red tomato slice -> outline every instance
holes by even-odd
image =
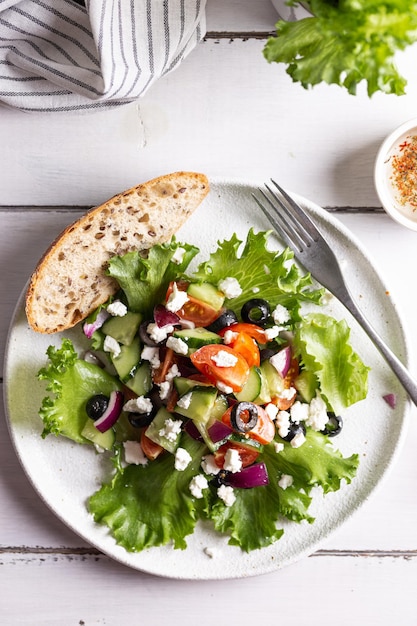
[[[169,370],[174,363],[176,363],[176,356],[174,352],[171,348],[167,348],[164,356],[160,366],[156,369],[153,375],[153,379],[154,383],[159,384],[165,381],[166,376]]]
[[[250,369],[245,359],[237,352],[225,345],[214,344],[210,344],[202,347],[191,354],[190,358],[194,366],[211,382],[215,384],[220,382],[230,387],[235,391],[241,391],[248,378]],[[224,352],[236,358],[236,364],[226,367],[216,364],[216,358],[221,358],[220,352]]]
[[[256,426],[251,430],[246,433],[248,437],[257,441],[262,444],[268,444],[274,439],[275,433],[275,424],[264,409],[260,406],[257,405],[258,413],[258,420]],[[232,428],[231,419],[232,406],[222,415],[222,421]]]
[[[235,449],[238,451],[242,463],[242,467],[246,467],[253,464],[256,460],[260,452],[255,448],[253,446],[241,444],[234,442],[227,442],[219,447],[214,453],[214,461],[218,467],[223,468],[226,453],[230,448]]]
[[[240,354],[244,357],[249,366],[249,367],[258,366],[260,365],[260,352],[257,344],[255,340],[248,334],[244,332],[239,332],[236,338],[229,343],[227,345]]]
[[[206,303],[191,296],[188,296],[188,299],[180,310],[176,311],[177,315],[182,319],[192,322],[197,326],[204,327],[208,326],[218,318],[220,311],[215,309]],[[179,281],[177,284],[178,289],[184,291],[188,288],[188,283]],[[173,283],[171,282],[168,288],[166,296],[166,300],[168,299],[173,289]]]
[[[148,459],[152,461],[156,459],[164,450],[164,448],[158,444],[154,442],[146,436],[146,429],[144,429],[141,434],[141,438],[140,441],[143,452]]]
[[[244,333],[255,339],[258,343],[263,344],[267,343],[267,338],[266,338],[264,329],[254,324],[243,322],[239,322],[226,327],[219,331],[219,335],[224,336],[225,332],[229,330],[233,332],[240,333]]]

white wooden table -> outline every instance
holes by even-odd
[[[202,171],[208,175],[261,181],[275,175],[281,184],[331,210],[368,249],[407,321],[411,347],[417,347],[415,269],[417,265],[417,234],[400,227],[379,210],[373,183],[373,163],[379,143],[395,126],[416,115],[417,90],[416,47],[397,58],[409,81],[407,97],[377,95],[369,100],[363,89],[355,98],[336,87],[320,86],[309,92],[292,83],[282,67],[268,65],[261,54],[267,32],[272,31],[277,16],[269,0],[207,0],[208,35],[177,71],[161,80],[140,101],[120,109],[83,116],[75,114],[29,115],[6,109],[0,110],[0,265],[1,269],[0,350],[3,359],[7,329],[15,302],[39,256],[55,235],[73,219],[75,208],[96,204],[117,192],[159,174],[182,169]],[[12,449],[1,406],[0,429],[0,623],[7,625],[77,625],[143,623],[153,626],[165,624],[249,624],[275,620],[288,626],[332,624],[415,625],[417,605],[417,420],[411,419],[408,437],[399,460],[375,496],[316,553],[281,571],[243,580],[190,582],[159,578],[130,570],[92,549],[57,520],[34,492]]]

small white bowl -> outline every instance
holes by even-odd
[[[311,11],[310,13],[301,1],[299,5],[292,6],[288,6],[287,0],[270,0],[281,18],[282,19],[288,21],[296,21],[307,17],[311,17]]]
[[[374,170],[374,181],[376,190],[383,208],[394,220],[410,229],[417,231],[417,117],[404,123],[391,133],[383,142],[377,154]],[[414,174],[407,176],[408,186],[404,185],[404,174],[399,187],[397,182],[402,168],[407,162]],[[415,143],[415,158],[407,158],[411,152],[410,143]],[[410,179],[416,183],[410,186]],[[410,203],[411,197],[416,205]],[[411,193],[416,190],[412,198]]]

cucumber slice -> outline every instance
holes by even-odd
[[[130,345],[132,342],[139,328],[142,318],[142,314],[129,311],[122,317],[111,317],[103,324],[102,329],[105,335],[109,335],[115,339],[119,343],[126,345]]]
[[[107,450],[112,450],[115,440],[115,434],[112,428],[103,433],[98,430],[95,426],[93,420],[88,419],[82,431],[81,432],[82,436],[101,448]]]
[[[175,377],[173,381],[175,388],[180,396],[185,394],[192,389],[197,386],[213,386],[209,384],[205,385],[204,383],[184,377],[179,376]]]
[[[120,378],[123,382],[127,382],[131,378],[132,378],[137,368],[140,361],[141,347],[140,341],[138,337],[135,337],[129,345],[122,344],[120,347],[121,348],[120,353],[117,357],[112,356],[112,362]]]
[[[191,296],[209,305],[216,310],[220,310],[224,303],[225,298],[223,293],[218,290],[215,286],[207,282],[200,283],[192,283],[188,286],[187,293]]]
[[[144,362],[139,365],[135,371],[134,376],[125,382],[126,386],[133,391],[139,396],[146,395],[151,390],[152,386],[152,378],[150,366],[148,362]]]
[[[229,441],[239,444],[241,447],[252,450],[254,449],[260,453],[262,452],[264,447],[261,443],[242,434],[237,433],[233,432],[229,439]]]
[[[269,390],[270,397],[275,397],[281,393],[284,389],[284,381],[283,379],[273,365],[267,360],[262,363],[260,367],[264,377],[265,377],[266,383]]]
[[[146,436],[155,443],[158,444],[173,454],[178,446],[181,435],[181,431],[180,430],[174,439],[169,438],[164,435],[165,423],[167,420],[178,421],[172,414],[163,407],[161,407],[156,414],[153,420],[146,430]]]
[[[222,342],[222,338],[217,334],[202,327],[198,327],[193,329],[180,329],[173,332],[173,337],[179,338],[187,344],[189,352],[199,348],[205,345],[214,344],[218,344]]]
[[[240,392],[235,393],[235,397],[236,397],[238,401],[245,401],[252,402],[257,399],[261,392],[262,386],[262,378],[260,369],[257,367],[252,367],[250,370],[248,379],[244,386]]]
[[[218,394],[215,400],[213,407],[211,411],[210,417],[216,419],[220,419],[227,410],[229,406],[227,399],[224,395]]]
[[[207,386],[196,386],[190,391],[186,393],[191,393],[191,398],[188,406],[181,406],[181,403],[175,406],[175,412],[185,417],[191,418],[196,424],[201,423],[206,423],[209,419],[217,397],[217,390],[215,387]]]
[[[318,380],[316,376],[313,372],[306,370],[302,370],[296,378],[294,382],[295,387],[302,397],[305,402],[310,403],[313,398],[316,394],[318,387]]]

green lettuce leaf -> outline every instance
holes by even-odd
[[[279,21],[276,26],[277,35],[268,39],[263,52],[268,62],[282,62],[287,64],[287,72],[295,82],[299,82],[306,88],[321,82],[332,83],[342,86],[351,94],[355,94],[359,83],[365,80],[369,96],[378,91],[399,95],[404,94],[406,81],[399,73],[394,62],[394,55],[399,50],[403,50],[417,40],[417,2],[410,2],[406,0],[341,0],[336,3],[331,0],[310,0],[308,4],[314,16],[293,22]]]
[[[89,501],[89,508],[96,522],[104,523],[109,527],[117,542],[129,551],[140,551],[146,548],[164,545],[172,541],[175,549],[186,549],[185,537],[193,532],[197,521],[203,514],[206,499],[197,500],[193,498],[189,489],[189,484],[193,477],[200,472],[201,456],[208,450],[198,442],[183,434],[179,445],[187,450],[192,457],[192,461],[184,471],[175,471],[174,466],[175,455],[165,454],[144,466],[131,465],[119,470],[111,482],[103,485],[99,491],[92,495]]]
[[[115,256],[109,260],[108,274],[117,280],[127,299],[129,310],[136,312],[140,312],[147,316],[152,313],[154,305],[164,300],[167,288],[170,282],[183,274],[194,256],[198,253],[198,248],[189,244],[179,243],[173,238],[170,242],[153,246],[148,252],[146,259],[139,251],[132,251],[121,257]],[[172,262],[172,257],[179,247],[185,250],[183,260],[179,263]]]
[[[366,397],[368,387],[367,383],[369,368],[365,365],[349,343],[350,330],[345,320],[338,321],[322,313],[310,313],[296,326],[294,337],[294,345],[305,369],[314,373],[318,379],[322,396],[326,399],[330,407],[338,414],[348,407]]]
[[[250,228],[246,242],[242,245],[242,241],[234,234],[230,240],[219,242],[216,251],[212,253],[207,261],[201,264],[191,278],[193,280],[210,282],[217,286],[218,282],[226,277],[232,277],[237,279],[242,289],[242,294],[235,298],[226,300],[226,305],[234,309],[237,314],[245,302],[255,296],[267,300],[273,309],[278,304],[284,305],[291,313],[293,320],[299,319],[299,308],[302,301],[319,302],[322,294],[322,290],[310,289],[311,283],[311,278],[309,274],[301,274],[297,266],[292,262],[294,254],[288,247],[281,252],[268,250],[267,243],[270,232],[262,232],[256,233]]]
[[[44,380],[48,382],[46,389],[50,394],[43,399],[39,413],[44,425],[42,437],[46,437],[48,434],[61,435],[69,438],[78,443],[92,443],[83,437],[81,433],[88,418],[85,411],[85,405],[90,396],[101,393],[109,396],[111,391],[119,389],[120,385],[117,380],[95,365],[79,359],[72,343],[69,339],[63,338],[60,349],[50,345],[47,350],[47,354],[49,361],[45,367],[41,368],[38,374],[39,380]]]

